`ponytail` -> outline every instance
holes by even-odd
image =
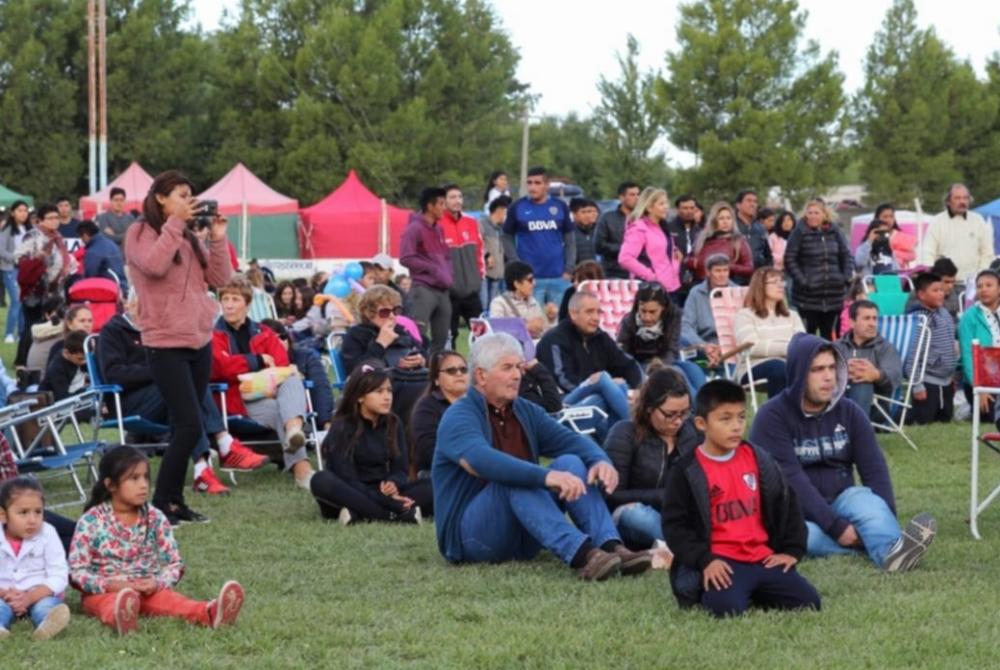
[[[112,496],[105,482],[109,480],[117,484],[123,477],[137,465],[144,462],[148,463],[147,457],[140,451],[134,447],[126,445],[121,445],[113,448],[104,454],[98,466],[98,475],[91,492],[91,496],[84,508],[86,510],[102,504],[111,500]]]

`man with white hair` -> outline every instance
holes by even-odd
[[[938,258],[945,257],[950,258],[958,268],[960,282],[989,267],[995,256],[993,241],[993,230],[978,213],[970,211],[971,196],[966,186],[959,183],[949,187],[944,200],[945,209],[930,221],[918,256],[921,264],[932,266]]]
[[[542,548],[552,551],[584,580],[604,580],[616,574],[638,574],[651,567],[649,552],[632,552],[624,547],[598,486],[610,493],[618,486],[618,475],[605,452],[590,439],[557,423],[540,407],[518,397],[524,359],[519,342],[504,332],[481,336],[471,347],[469,364],[471,380],[469,392],[446,411],[439,427],[432,467],[437,538],[440,551],[449,562],[495,562],[532,559]],[[553,459],[547,467],[539,464],[539,456]]]

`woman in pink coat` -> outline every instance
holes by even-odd
[[[672,239],[664,231],[661,225],[666,219],[669,207],[666,191],[648,186],[640,196],[635,208],[630,213],[618,259],[619,264],[637,278],[647,281],[655,281],[661,284],[668,293],[673,294],[680,286],[680,271],[684,253],[674,247]],[[643,252],[651,265],[647,265],[639,260]]]

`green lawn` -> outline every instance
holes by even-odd
[[[17,624],[0,655],[4,668],[100,668],[123,667],[204,668],[418,667],[423,668],[560,668],[583,667],[674,668],[993,668],[1000,631],[996,609],[1000,593],[1000,508],[986,513],[980,526],[986,540],[972,540],[967,525],[969,423],[956,424],[911,430],[921,450],[914,453],[897,437],[883,439],[902,517],[927,509],[937,516],[940,534],[924,563],[912,574],[884,576],[859,557],[808,561],[800,568],[823,595],[823,612],[798,614],[756,612],[737,620],[715,621],[702,612],[679,612],[662,572],[599,584],[579,583],[567,568],[548,555],[522,565],[452,567],[437,552],[432,526],[363,525],[346,528],[322,521],[311,498],[274,470],[241,477],[233,495],[219,500],[191,496],[192,504],[213,519],[209,525],[181,527],[177,534],[189,570],[179,589],[192,597],[210,598],[226,578],[241,580],[249,596],[238,626],[216,633],[172,620],[142,620],[140,633],[122,639],[78,611],[78,596],[67,596],[75,617],[66,633],[46,645],[31,643],[28,623]],[[1000,481],[1000,459],[986,459],[986,473]],[[13,351],[0,347],[9,369]]]

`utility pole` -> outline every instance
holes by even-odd
[[[98,0],[98,49],[99,71],[99,116],[100,120],[99,137],[99,153],[100,165],[99,169],[100,185],[102,189],[107,186],[108,176],[108,160],[107,143],[108,139],[107,124],[107,80],[106,45],[106,0]]]
[[[97,120],[96,87],[96,11],[95,0],[87,0],[88,53],[88,120],[89,128],[88,132],[89,154],[88,170],[89,180],[89,193],[97,192]]]

